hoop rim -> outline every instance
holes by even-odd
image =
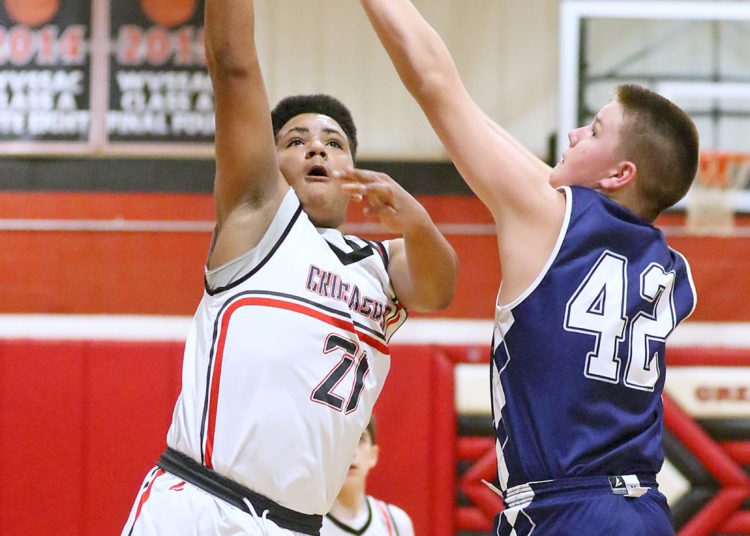
[[[699,157],[699,162],[698,171],[696,177],[696,182],[706,187],[717,188],[727,188],[730,184],[729,176],[730,170],[741,169],[746,166],[750,166],[750,152],[718,150],[710,149],[712,150],[701,150]]]

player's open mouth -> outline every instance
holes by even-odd
[[[328,171],[325,166],[319,165],[315,165],[307,170],[305,177],[308,181],[317,182],[328,182],[330,179]]]

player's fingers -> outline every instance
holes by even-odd
[[[355,182],[367,184],[377,183],[386,181],[384,173],[374,171],[349,167],[344,170],[342,174],[343,179]]]
[[[388,205],[380,204],[375,205],[366,205],[364,209],[363,208],[364,213],[370,216],[377,216],[382,217],[396,214],[396,210],[392,207]]]
[[[343,191],[349,194],[357,194],[361,195],[365,194],[367,190],[367,186],[365,185],[353,182],[344,182],[339,186]]]
[[[383,205],[392,203],[393,197],[393,192],[389,185],[385,183],[369,183],[365,185],[365,192],[363,193],[371,204]]]
[[[356,202],[360,202],[363,200],[367,190],[360,185],[355,183],[345,183],[340,185],[341,190]]]

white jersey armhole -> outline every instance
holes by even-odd
[[[228,286],[242,278],[259,265],[281,239],[290,221],[299,207],[300,203],[292,188],[289,188],[282,201],[268,228],[257,245],[246,252],[222,265],[212,269],[204,268],[207,288],[213,290]]]
[[[495,304],[496,313],[505,312],[509,312],[525,300],[538,286],[546,275],[557,256],[567,233],[571,218],[573,198],[571,189],[567,186],[559,188],[565,193],[566,205],[564,218],[555,245],[542,269],[534,280],[517,298],[505,305],[500,305],[500,291],[502,288],[502,282],[498,291]]]
[[[694,282],[690,265],[686,257],[681,253],[673,248],[670,247],[668,248],[681,258],[685,264],[688,280],[692,291],[693,299],[693,303],[692,307],[690,311],[685,317],[682,321],[687,320],[693,313],[697,307],[698,297],[697,291]]]

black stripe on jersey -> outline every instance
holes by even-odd
[[[201,463],[205,464],[205,450],[204,445],[211,384],[211,372],[215,358],[216,344],[219,332],[220,320],[224,312],[228,307],[239,299],[249,296],[272,296],[286,298],[292,301],[301,302],[312,307],[337,316],[344,320],[350,321],[356,327],[373,335],[380,341],[387,345],[387,341],[383,334],[367,326],[353,320],[350,311],[343,311],[323,305],[308,299],[293,295],[279,292],[259,290],[255,291],[251,290],[239,293],[227,299],[215,317],[211,346],[207,368],[204,402],[200,429]]]
[[[326,240],[326,242],[330,248],[336,255],[343,265],[349,265],[360,261],[373,255],[373,249],[369,244],[361,247],[354,242],[344,237],[345,242],[353,249],[350,253],[345,252],[333,244]]]
[[[204,276],[204,286],[206,293],[212,296],[230,289],[240,284],[250,278],[262,268],[270,259],[280,246],[285,239],[287,237],[302,211],[302,206],[300,205],[295,212],[287,226],[280,237],[268,253],[249,273],[237,280],[225,286],[214,289],[210,288],[207,281]]]
[[[379,340],[385,344],[387,344],[384,334],[371,328],[368,326],[354,320],[349,310],[343,311],[323,305],[314,301],[300,296],[273,291],[255,290],[251,290],[232,296],[222,308],[219,315],[229,303],[234,301],[238,298],[248,295],[258,295],[273,296],[285,298],[295,301],[304,303],[320,310],[337,315],[343,319],[351,321],[354,326],[373,335]]]
[[[356,529],[346,524],[339,520],[330,513],[326,514],[326,516],[335,526],[344,531],[348,533],[360,536],[366,532],[370,525],[372,521],[372,511],[369,500],[365,499],[366,504],[368,509],[368,517],[366,522],[361,529]]]
[[[374,241],[359,237],[366,242],[374,248],[382,259],[386,272],[388,271],[389,265],[389,259],[387,251],[385,247],[382,242],[378,241]]]

